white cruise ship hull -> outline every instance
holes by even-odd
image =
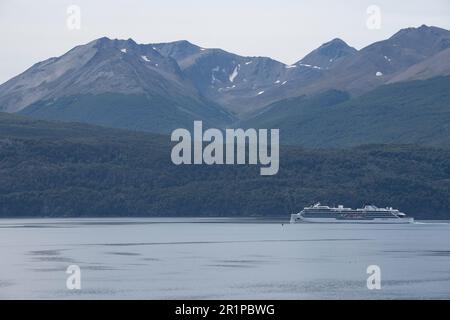
[[[409,217],[387,218],[360,219],[345,219],[339,218],[341,219],[333,218],[320,218],[304,217],[299,214],[292,214],[291,217],[290,223],[343,223],[350,224],[348,223],[359,224],[409,224],[414,222],[414,218]]]

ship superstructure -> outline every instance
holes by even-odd
[[[307,222],[320,223],[413,223],[414,219],[406,216],[406,214],[398,210],[391,207],[379,208],[373,205],[367,205],[362,208],[354,209],[345,207],[341,205],[334,207],[327,206],[316,203],[315,205],[304,208],[301,212],[291,215],[291,223]]]

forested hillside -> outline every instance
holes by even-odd
[[[256,116],[239,124],[246,127],[267,128],[280,128],[280,136],[283,143],[308,147],[333,148],[354,146],[371,143],[392,144],[415,144],[450,147],[450,76],[425,80],[398,83],[381,86],[374,90],[359,97],[350,98],[345,92],[334,90],[327,91],[313,96],[302,96],[275,103]]]
[[[5,114],[0,114],[0,217],[51,216],[246,216],[275,215],[285,217],[307,205],[317,201],[329,204],[341,204],[355,206],[371,203],[380,206],[395,206],[417,218],[434,219],[450,218],[450,150],[412,146],[390,146],[376,145],[340,150],[311,150],[281,146],[279,174],[271,177],[259,176],[259,166],[176,166],[171,163],[169,137],[77,124],[56,123],[33,120]]]

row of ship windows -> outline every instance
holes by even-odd
[[[347,214],[349,215],[343,214],[304,214],[301,216],[308,217],[347,217],[345,216],[352,217],[372,217],[370,218],[377,217],[395,217],[395,215],[389,214]]]

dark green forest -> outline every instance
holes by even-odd
[[[331,90],[311,96],[302,96],[280,101],[271,105],[254,117],[241,122],[240,126],[255,128],[279,128],[284,132],[280,137],[282,143],[307,147],[331,148],[336,147],[348,147],[371,143],[382,144],[413,144],[450,147],[450,76],[424,80],[403,82],[381,86],[359,97],[350,97],[347,93],[335,90]]]
[[[29,119],[9,114],[0,114],[0,217],[25,217],[152,216],[276,216],[285,217],[316,201],[328,204],[342,204],[355,207],[370,203],[379,206],[393,206],[419,219],[450,219],[450,149],[409,145],[369,145],[337,150],[318,150],[280,146],[280,170],[276,176],[259,176],[259,166],[197,166],[193,165],[175,166],[170,159],[171,146],[169,137],[79,124],[49,122]]]

